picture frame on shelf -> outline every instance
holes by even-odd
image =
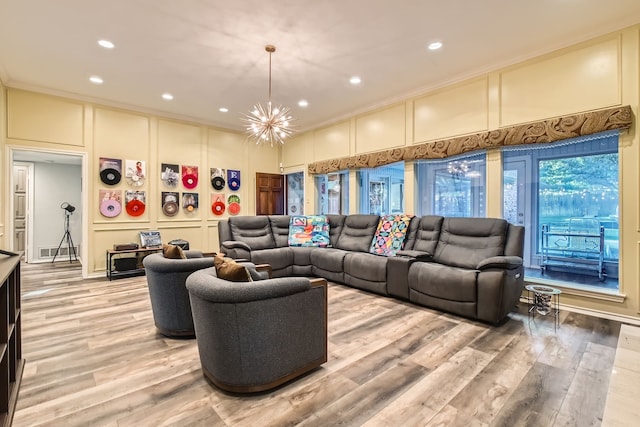
[[[141,248],[157,248],[162,247],[162,243],[161,236],[159,231],[140,231],[139,235],[140,235]]]

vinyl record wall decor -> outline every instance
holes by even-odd
[[[213,214],[218,216],[223,215],[226,209],[225,202],[225,195],[221,193],[217,193],[219,194],[212,194],[212,202],[211,209]]]
[[[218,190],[219,191],[224,189],[225,185],[225,169],[219,168],[211,168],[210,171],[211,180],[211,184],[214,190]]]
[[[145,212],[146,206],[146,195],[145,191],[131,191],[127,190],[125,193],[125,209],[128,215],[135,217],[141,216]]]
[[[239,196],[235,194],[230,194],[232,195],[229,195],[227,200],[228,204],[228,211],[230,215],[237,215],[239,214],[241,209],[240,202],[240,198]]]
[[[99,189],[99,207],[100,213],[104,216],[108,218],[112,218],[118,216],[122,210],[121,201],[122,194],[122,190],[115,190]]]
[[[162,210],[165,215],[171,217],[175,216],[179,210],[179,192],[162,192],[161,201],[162,199]]]
[[[190,213],[195,212],[198,208],[199,201],[199,197],[198,193],[186,192],[182,194],[182,206],[185,211]]]
[[[198,183],[198,166],[192,166],[182,165],[182,182],[184,187],[188,189],[193,189],[197,187]]]
[[[141,160],[125,160],[125,177],[128,184],[133,187],[139,187],[144,185],[146,174],[146,169],[145,162]]]
[[[179,177],[179,167],[177,164],[161,163],[161,179],[165,186],[170,187],[175,187],[178,185]]]
[[[240,188],[240,171],[238,170],[229,170],[231,169],[227,170],[227,182],[228,186],[231,191],[238,191]]]
[[[108,158],[104,157],[99,157],[99,173],[101,181],[106,185],[115,185],[119,183],[121,179],[122,163],[121,159]]]

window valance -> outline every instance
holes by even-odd
[[[310,163],[308,169],[310,174],[324,174],[347,169],[372,168],[397,162],[421,159],[436,159],[443,158],[477,150],[525,144],[548,143],[609,130],[630,128],[633,121],[633,115],[630,105],[603,110],[599,110],[564,116],[552,119],[514,126],[506,127],[490,131],[469,135],[424,143],[370,153]]]

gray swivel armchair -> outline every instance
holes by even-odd
[[[187,280],[187,286],[190,296],[197,342],[203,373],[214,385],[225,391],[236,393],[262,392],[279,386],[320,366],[327,361],[327,282],[323,279],[311,279],[300,277],[287,277],[248,282],[231,282],[217,277],[215,267],[194,272]]]
[[[157,253],[146,256],[143,260],[148,286],[155,326],[161,334],[171,337],[194,337],[194,328],[189,297],[185,284],[187,277],[195,271],[213,266],[214,262],[213,257],[203,257],[202,252],[194,250],[185,250],[186,259],[177,259],[165,258],[162,253]]]

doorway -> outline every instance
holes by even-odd
[[[284,215],[284,175],[262,173],[256,172],[256,215]]]
[[[86,165],[86,155],[82,153],[51,151],[29,150],[18,148],[10,148],[11,165],[13,172],[11,176],[11,208],[10,229],[12,249],[25,251],[24,261],[28,263],[36,263],[53,262],[71,262],[74,249],[80,262],[86,256],[87,222],[85,211],[86,201],[84,188]],[[73,247],[64,239],[67,229],[72,237]],[[83,262],[83,277],[87,277],[87,269]],[[69,212],[68,206],[73,206],[73,213]]]

